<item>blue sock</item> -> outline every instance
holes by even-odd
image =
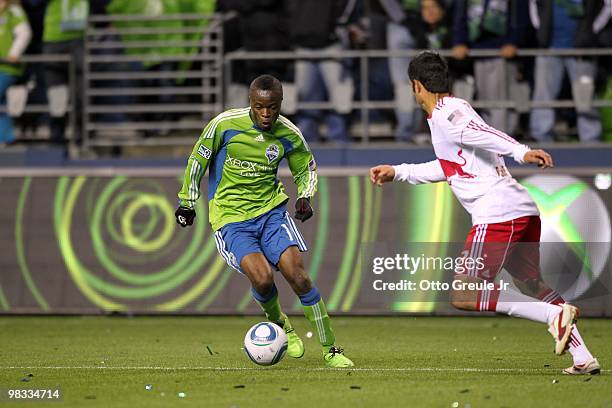
[[[311,290],[307,293],[303,295],[299,295],[300,300],[303,306],[311,306],[319,302],[321,298],[319,291],[317,287],[313,286]]]
[[[252,286],[251,291],[252,295],[254,299],[255,299],[260,303],[266,303],[273,299],[277,294],[278,292],[276,287],[274,283],[272,287],[270,290],[267,294],[262,294],[258,293]]]

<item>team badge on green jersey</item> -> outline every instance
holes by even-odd
[[[203,157],[208,160],[211,156],[211,150],[206,147],[202,145],[200,145],[197,151],[199,155]]]
[[[279,150],[277,145],[273,144],[272,144],[268,146],[266,150],[265,155],[268,160],[269,164],[270,164],[279,157]]]

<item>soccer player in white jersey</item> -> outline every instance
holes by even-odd
[[[462,310],[499,312],[548,324],[550,332],[555,340],[555,354],[562,355],[569,349],[575,363],[563,372],[567,374],[600,374],[600,365],[587,348],[576,327],[577,308],[564,302],[561,296],[543,283],[539,268],[540,219],[537,207],[528,193],[509,173],[505,165],[503,156],[511,156],[520,164],[535,164],[542,168],[553,167],[552,157],[543,150],[532,150],[504,133],[487,125],[466,101],[450,95],[447,63],[436,52],[424,51],[410,62],[408,72],[416,100],[427,114],[436,160],[420,164],[379,165],[370,169],[370,180],[381,187],[385,182],[400,181],[417,184],[447,181],[456,197],[472,217],[473,226],[467,238],[464,255],[484,259],[484,267],[454,276],[464,282],[493,281],[502,268],[508,270],[517,286],[524,292],[529,292],[533,297],[514,291],[494,289],[452,291],[451,298],[452,306]]]

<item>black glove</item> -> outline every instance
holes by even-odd
[[[177,223],[183,227],[190,225],[192,225],[196,214],[195,210],[187,207],[179,206],[175,213]]]
[[[313,210],[311,206],[310,202],[308,198],[302,197],[297,200],[295,206],[296,211],[294,217],[299,220],[303,222],[307,220],[313,216]]]

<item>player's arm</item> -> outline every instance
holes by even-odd
[[[192,225],[195,217],[195,205],[197,200],[200,196],[200,183],[210,161],[214,155],[215,147],[216,122],[212,120],[203,131],[195,145],[189,158],[188,162],[184,175],[182,187],[178,194],[179,206],[175,214],[177,223],[183,227],[188,225]]]
[[[542,150],[531,150],[527,145],[521,144],[513,138],[505,133],[494,128],[481,121],[471,118],[467,118],[463,123],[451,130],[451,136],[457,137],[460,143],[467,146],[478,148],[501,155],[508,156],[512,156],[516,162],[523,164],[527,163],[536,164],[540,167],[544,168],[553,167],[552,157],[546,152]]]
[[[296,209],[295,218],[303,222],[312,217],[313,213],[312,207],[310,201],[317,189],[318,180],[316,170],[316,162],[309,148],[300,136],[292,151],[286,156],[288,164],[298,190],[298,196],[295,207]]]
[[[373,183],[379,186],[387,182],[398,181],[407,182],[411,184],[424,184],[445,181],[446,179],[441,166],[438,160],[434,160],[429,162],[416,164],[403,164],[391,166],[392,165],[381,165],[373,167],[369,170],[370,179]]]

